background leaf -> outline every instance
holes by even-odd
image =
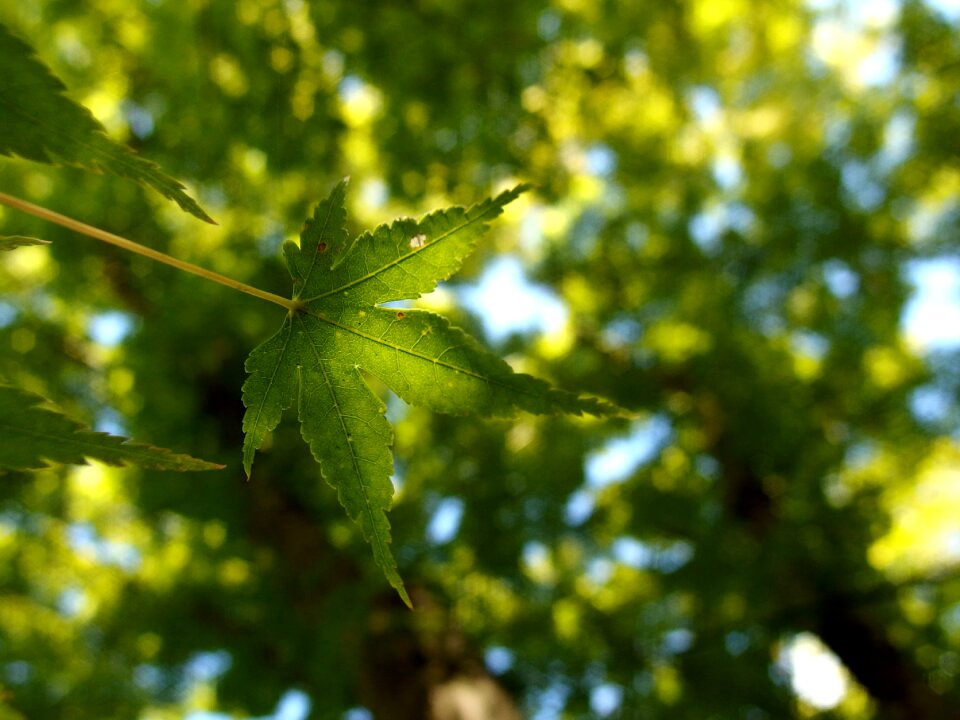
[[[48,401],[42,397],[14,387],[0,385],[0,432],[3,438],[0,444],[0,468],[23,470],[42,468],[51,462],[77,464],[83,464],[88,457],[112,465],[132,465],[160,470],[187,471],[219,469],[223,466],[175,453],[169,450],[131,442],[122,437],[86,430],[80,424],[58,412],[39,406]]]
[[[30,237],[20,236],[0,236],[0,251],[9,251],[20,247],[50,244],[49,241]]]
[[[192,197],[186,194],[182,183],[164,174],[157,165],[136,155],[129,149],[111,140],[103,127],[88,110],[63,95],[64,85],[40,62],[27,44],[12,35],[6,27],[0,24],[0,154],[15,155],[38,162],[69,165],[97,171],[106,171],[138,182],[155,190],[178,204],[183,210],[208,223],[214,222]]]

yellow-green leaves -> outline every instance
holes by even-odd
[[[302,434],[327,481],[337,489],[339,500],[372,547],[375,560],[406,603],[410,603],[389,548],[390,527],[385,514],[392,500],[392,433],[379,398],[366,386],[361,369],[378,377],[406,401],[444,412],[510,416],[520,410],[538,413],[560,412],[605,415],[619,412],[612,405],[555,389],[537,378],[513,372],[507,364],[443,318],[426,311],[378,307],[379,302],[420,297],[457,270],[487,226],[526,187],[520,186],[467,209],[457,207],[431,213],[420,220],[402,219],[348,241],[343,202],[347,183],[343,180],[318,207],[303,229],[300,246],[288,242],[283,251],[293,280],[293,298],[302,305],[286,317],[278,333],[256,348],[245,363],[249,376],[244,386],[244,465],[249,475],[255,451],[296,399]]]
[[[152,469],[182,471],[218,469],[224,467],[165,449],[129,442],[125,438],[87,430],[75,421],[53,410],[40,407],[46,400],[42,397],[15,387],[0,385],[0,469],[27,470],[42,468],[49,463],[82,464],[89,458],[113,465],[135,465]]]
[[[35,56],[30,47],[12,35],[0,24],[0,155],[15,155],[38,162],[70,165],[100,172],[107,171],[150,187],[176,202],[185,211],[207,222],[214,222],[186,191],[180,182],[162,172],[157,165],[136,155],[129,149],[111,140],[103,127],[87,109],[63,95],[64,85]]]

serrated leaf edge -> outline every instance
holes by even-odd
[[[58,409],[48,400],[42,396],[13,386],[0,384],[0,388],[11,389],[24,396],[24,403],[33,411],[52,415],[70,423],[73,427],[71,436],[66,437],[21,426],[0,423],[0,434],[8,433],[26,435],[51,442],[73,447],[78,455],[88,460],[93,459],[108,465],[121,466],[128,464],[155,469],[176,470],[171,463],[182,463],[187,471],[200,470],[223,469],[224,465],[201,460],[166,448],[144,444],[123,436],[92,430]],[[22,467],[3,466],[15,470],[32,470],[57,464],[68,464],[38,453],[41,465]],[[93,439],[110,439],[118,441],[116,445],[106,446],[84,441],[85,436]],[[97,450],[125,457],[116,459],[99,457],[95,454]],[[170,460],[171,466],[157,462]]]
[[[500,194],[495,198],[489,199],[468,208],[459,208],[465,212],[466,221],[450,229],[427,244],[415,248],[392,261],[363,276],[313,297],[302,299],[305,304],[310,304],[331,296],[341,294],[345,291],[369,280],[414,257],[419,253],[431,249],[439,242],[462,231],[472,225],[494,219],[502,213],[504,205],[516,198],[519,194],[527,190],[529,185],[522,184]],[[403,219],[379,226],[358,236],[350,245],[340,262],[344,261],[354,246],[367,236],[373,236],[382,229],[395,227]],[[476,215],[471,217],[469,212],[482,208],[484,204],[490,205]],[[418,225],[435,213],[430,213],[417,221]],[[448,212],[457,208],[455,207],[436,212]],[[437,278],[438,281],[447,278]]]
[[[389,535],[391,527],[386,515],[387,508],[374,507],[370,499],[370,492],[359,464],[359,460],[352,444],[347,439],[347,444],[350,448],[350,456],[362,495],[364,508],[369,519],[370,537],[364,538],[374,547],[374,554],[377,564],[385,574],[389,583],[395,588],[403,601],[408,607],[412,608],[412,603],[397,570],[396,562],[389,547],[391,543]],[[350,434],[344,422],[344,416],[335,387],[330,380],[327,369],[309,329],[299,317],[302,327],[302,331],[308,342],[314,358],[333,399],[339,426],[344,438],[348,439]],[[320,458],[313,456],[320,466],[321,474],[329,485],[336,489],[341,506],[346,509],[346,505],[342,498],[340,485],[335,483],[324,469],[324,461]],[[298,418],[301,423],[301,434],[303,434],[303,423],[299,415],[299,410],[302,406],[301,397],[302,390],[301,367],[297,366],[298,378]],[[386,524],[387,532],[386,540],[377,529],[377,516]],[[385,443],[388,448],[392,447],[392,437]],[[304,436],[304,441],[312,448],[310,441]],[[359,523],[363,535],[364,523]],[[357,518],[351,517],[352,521],[357,522]]]

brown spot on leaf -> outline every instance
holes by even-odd
[[[399,311],[396,313],[396,317],[399,321],[400,320],[404,319],[405,315],[404,311]]]
[[[328,245],[324,242],[319,242],[316,247],[317,252],[321,253],[326,251]]]

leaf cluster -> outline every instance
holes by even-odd
[[[433,212],[420,220],[402,219],[349,241],[345,224],[345,179],[319,204],[301,233],[301,244],[287,243],[282,250],[294,285],[291,302],[220,276],[219,281],[291,308],[277,333],[252,351],[245,365],[250,375],[243,387],[244,466],[249,477],[255,452],[279,422],[283,411],[296,403],[302,434],[328,483],[337,489],[340,502],[372,547],[375,561],[407,605],[412,605],[390,551],[390,526],[385,515],[392,502],[392,431],[384,416],[385,406],[368,385],[362,372],[371,372],[407,402],[447,413],[477,413],[505,418],[518,412],[614,415],[620,411],[608,403],[551,388],[546,382],[518,372],[440,316],[421,310],[397,310],[381,307],[384,302],[417,298],[457,271],[491,221],[528,186],[521,185],[467,209],[458,207]],[[108,138],[90,112],[63,96],[64,87],[23,43],[0,25],[0,100],[0,152],[43,162],[56,162],[112,172],[152,187],[200,219],[213,222],[177,182]],[[221,466],[81,429],[74,421],[35,405],[43,400],[15,388],[0,386],[0,426],[7,430],[0,467],[23,469],[41,467],[47,460],[73,464],[89,457],[116,464],[132,463],[156,469],[202,470]],[[130,250],[136,244],[45,210],[42,216]],[[1,250],[44,243],[34,238],[0,237]],[[21,208],[26,204],[8,197],[7,203]],[[193,266],[197,274],[215,275]]]

